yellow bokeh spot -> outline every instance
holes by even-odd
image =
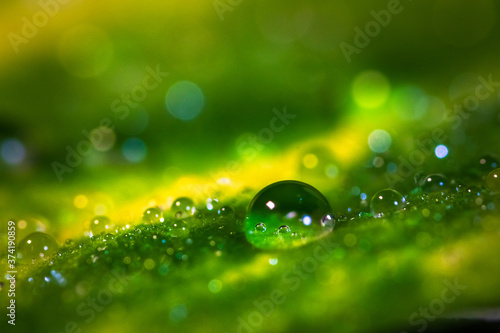
[[[421,211],[423,212],[421,212],[424,217],[429,217],[430,215],[430,210],[426,208]]]
[[[81,209],[85,208],[88,204],[88,198],[84,195],[77,195],[74,199],[74,204],[77,208]]]
[[[390,84],[386,77],[380,72],[371,70],[360,73],[354,80],[352,86],[352,96],[357,105],[366,108],[376,108],[382,106],[388,99],[390,92]]]
[[[318,163],[318,159],[316,155],[312,154],[306,154],[303,159],[303,163],[305,167],[311,169],[316,167]]]

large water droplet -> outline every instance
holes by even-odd
[[[490,189],[497,193],[500,193],[500,168],[499,168],[490,172],[487,177],[485,183],[486,186]]]
[[[161,209],[160,209],[156,207],[150,207],[144,211],[143,217],[143,221],[148,224],[159,223],[164,221]]]
[[[40,232],[34,232],[29,235],[22,240],[19,245],[17,253],[17,256],[20,262],[25,264],[36,263],[42,262],[49,259],[51,256],[57,252],[58,246],[56,242],[53,237],[47,234]]]
[[[431,174],[421,179],[420,184],[420,186],[423,192],[428,193],[440,192],[445,191],[448,187],[448,180],[444,175],[440,174]]]
[[[189,198],[185,197],[180,197],[174,201],[171,207],[171,210],[174,216],[178,219],[184,219],[190,217],[194,215],[196,211],[193,200]]]
[[[190,231],[189,232],[188,223],[182,220],[176,220],[169,225],[168,229],[170,233],[171,237],[178,237],[180,238],[188,236]]]
[[[283,249],[306,243],[326,234],[332,228],[326,228],[321,224],[324,216],[330,214],[331,210],[327,200],[318,190],[307,184],[296,181],[280,181],[264,188],[253,198],[248,209],[245,222],[245,231],[248,241],[255,246],[264,249]]]
[[[103,233],[111,231],[113,226],[109,218],[105,216],[95,216],[90,222],[90,227],[91,237],[93,236],[97,236]]]
[[[373,215],[376,218],[389,216],[393,213],[399,211],[403,209],[405,205],[405,200],[403,196],[397,191],[392,189],[385,189],[376,193],[372,198],[370,204],[370,208]]]

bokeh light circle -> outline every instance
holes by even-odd
[[[122,153],[126,160],[133,163],[138,163],[144,160],[147,154],[147,148],[145,143],[141,139],[137,138],[129,138],[123,143],[122,148]]]
[[[104,152],[110,150],[114,146],[116,139],[115,132],[110,127],[101,126],[92,130],[90,133],[91,142],[94,148],[98,151]]]
[[[392,141],[391,137],[389,133],[383,130],[379,129],[377,129],[370,134],[368,140],[368,144],[370,148],[373,152],[380,153],[382,153],[386,151],[390,148]]]
[[[388,79],[381,73],[377,71],[372,70],[361,73],[357,75],[352,84],[352,96],[357,105],[366,108],[374,108],[379,107],[387,101],[390,93],[390,85]]]
[[[174,117],[186,121],[196,118],[202,110],[205,100],[203,92],[195,83],[188,81],[179,81],[170,87],[167,93],[165,101],[167,109]]]
[[[26,156],[26,150],[23,144],[19,140],[12,138],[13,139],[8,139],[3,142],[1,146],[1,155],[3,160],[7,163],[13,165],[17,165],[23,162]]]
[[[435,149],[435,154],[437,158],[441,159],[445,158],[448,154],[448,148],[444,145],[438,145]]]
[[[326,167],[325,170],[326,175],[330,178],[335,178],[338,174],[339,172],[338,167],[332,164]]]
[[[318,164],[318,159],[316,155],[312,154],[306,154],[303,159],[303,163],[305,167],[310,169],[315,168]]]

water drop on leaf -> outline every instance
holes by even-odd
[[[90,222],[90,226],[91,236],[97,236],[103,233],[111,231],[113,226],[109,218],[105,216],[95,216]]]
[[[489,173],[486,179],[485,184],[488,188],[497,193],[500,193],[500,168],[494,170]]]
[[[392,189],[385,189],[376,193],[372,198],[370,204],[370,208],[372,213],[375,218],[384,217],[390,216],[393,213],[399,211],[403,209],[405,205],[405,200],[403,196],[397,191]]]
[[[19,245],[17,256],[20,262],[27,264],[36,263],[42,262],[48,260],[51,256],[57,252],[58,246],[56,242],[53,237],[47,234],[40,232],[34,232],[29,235],[22,240]]]
[[[113,234],[109,234],[109,233],[105,235],[103,239],[103,241],[110,241],[114,239],[114,235]]]
[[[266,227],[264,223],[258,223],[255,227],[255,231],[253,232],[257,233],[261,233],[266,231]]]
[[[193,200],[189,198],[185,197],[182,197],[177,199],[172,203],[171,210],[173,214],[176,219],[184,219],[190,217],[194,215],[196,211]]]
[[[248,241],[256,247],[264,249],[284,249],[304,244],[324,235],[332,229],[322,226],[322,220],[324,216],[330,214],[331,210],[327,200],[320,192],[308,184],[297,181],[281,181],[272,184],[261,190],[252,200],[247,211],[244,230]],[[296,237],[291,237],[291,232],[295,233]]]
[[[233,215],[233,211],[231,207],[227,206],[224,206],[218,210],[218,214],[222,217],[227,217]]]
[[[286,234],[290,232],[291,232],[291,230],[289,226],[285,225],[278,227],[278,233],[281,234]]]
[[[429,193],[440,192],[444,191],[448,188],[448,184],[449,184],[448,180],[444,175],[440,174],[431,174],[421,179],[420,184],[421,189],[425,193]]]
[[[189,232],[188,223],[182,220],[176,220],[169,225],[168,229],[170,233],[171,237],[178,237],[180,238],[188,236],[190,231]]]
[[[146,209],[143,214],[143,221],[148,224],[159,223],[164,221],[163,217],[161,209],[160,209],[156,207],[151,207],[147,209]]]

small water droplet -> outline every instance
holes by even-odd
[[[370,208],[373,216],[377,218],[390,216],[393,213],[399,211],[403,209],[405,205],[405,199],[398,191],[391,189],[385,189],[376,193],[372,198],[370,204]]]
[[[232,215],[233,215],[233,210],[232,208],[228,206],[224,206],[218,210],[218,214],[222,217],[228,217]]]
[[[109,233],[105,235],[103,239],[105,241],[110,241],[114,239],[114,235]]]
[[[264,232],[266,231],[266,227],[264,223],[258,223],[255,227],[255,233],[259,233]]]
[[[335,220],[332,214],[327,214],[321,218],[321,225],[324,229],[328,231],[332,231],[334,228],[335,224]]]
[[[448,180],[444,175],[440,174],[431,174],[421,179],[420,184],[420,186],[423,192],[428,193],[441,192],[447,189],[449,184]]]
[[[286,225],[283,225],[278,228],[278,233],[281,234],[286,234],[290,232],[291,231],[290,227]]]

